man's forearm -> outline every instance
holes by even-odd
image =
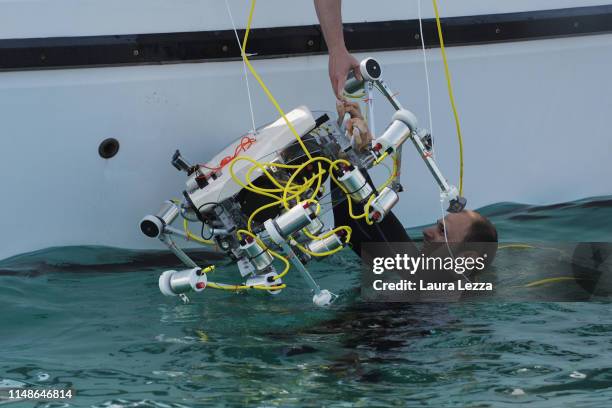
[[[315,7],[322,31],[329,51],[333,53],[346,50],[343,33],[341,11],[341,0],[314,0]]]

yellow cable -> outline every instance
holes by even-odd
[[[320,253],[316,253],[309,250],[300,244],[297,244],[297,247],[303,252],[315,257],[324,257],[329,256],[341,251],[344,247],[345,246],[341,246],[333,250],[327,251]]]
[[[216,245],[216,242],[215,242],[211,240],[206,240],[199,237],[195,235],[189,230],[188,221],[185,217],[183,224],[185,232],[188,238],[188,239],[207,245]]]
[[[252,212],[247,221],[247,230],[252,233],[252,229],[251,226],[255,216],[260,212],[264,210],[281,204],[280,200],[261,206],[254,211]]]
[[[270,196],[268,193],[284,191],[287,189],[292,192],[291,196],[287,197],[287,200],[297,198],[312,186],[315,180],[319,182],[311,197],[308,201],[316,202],[315,203],[318,207],[318,211],[320,211],[320,204],[314,199],[321,185],[324,172],[319,164],[320,173],[314,175],[312,179],[307,181],[304,185],[298,186],[294,189],[291,189],[292,186],[288,183],[283,189],[266,189],[258,187],[252,185],[250,179],[250,174],[255,168],[262,167],[265,163],[258,163],[251,159],[246,157],[240,159],[251,161],[254,165],[247,173],[247,184],[251,189],[250,191]],[[252,231],[251,225],[255,216],[263,210],[273,207],[282,203],[282,199],[276,199],[276,200],[260,207],[253,212],[249,217],[247,221],[247,227],[248,231]],[[273,180],[279,187],[280,185],[276,179],[269,173],[265,172],[269,179]],[[231,166],[230,173],[236,181],[235,174]],[[300,167],[298,166],[289,165],[292,167]]]
[[[345,226],[342,226],[335,228],[320,236],[314,236],[305,230],[305,234],[310,238],[316,240],[320,240],[325,239],[340,230],[345,230],[347,233],[346,242],[350,242],[352,231],[351,227]],[[309,250],[300,244],[297,244],[297,247],[303,252],[315,257],[322,257],[331,255],[336,253],[342,250],[345,246],[341,246],[333,250],[320,253],[315,253]]]
[[[499,250],[504,249],[537,249],[537,247],[531,245],[525,244],[505,244],[507,245],[502,245],[498,246],[498,248]]]
[[[253,165],[248,171],[246,175],[246,181],[251,187],[255,189],[266,190],[266,189],[252,185],[250,178],[251,173],[256,169],[259,169],[278,189],[274,190],[278,192],[282,192],[286,187],[286,186],[281,185],[279,181],[271,174],[269,172],[264,165],[249,157],[245,156],[240,156],[235,159],[236,162],[240,160],[244,160],[248,161]]]
[[[309,238],[313,240],[322,240],[327,238],[333,234],[341,230],[343,230],[347,231],[347,237],[349,237],[350,238],[352,231],[351,227],[347,226],[339,226],[323,234],[318,236],[314,235],[311,233],[306,229],[303,230],[304,234]]]
[[[389,186],[393,181],[397,175],[398,167],[398,162],[397,157],[394,156],[392,157],[393,161],[393,165],[389,178],[380,186],[376,189],[380,192],[381,191],[385,188]]]
[[[284,187],[267,171],[263,165],[248,157],[240,156],[235,159],[230,163],[229,170],[231,178],[239,185],[249,191],[272,198],[276,201],[280,201],[283,202],[285,207],[289,208],[288,199],[297,198],[307,190],[313,184],[317,177],[320,179],[318,183],[322,183],[323,171],[313,176],[306,184],[293,187],[292,182],[294,177],[291,178]],[[261,168],[263,172],[278,188],[276,189],[258,187],[250,184],[250,175],[255,168]],[[233,169],[235,163],[240,160],[246,160],[252,163],[253,165],[247,173],[247,178],[248,184],[243,183],[236,175]],[[285,192],[282,198],[273,194],[273,192]],[[298,167],[298,170],[293,174],[298,174],[304,165]],[[287,197],[285,193],[290,192],[292,195]]]
[[[381,163],[389,154],[388,152],[385,152],[373,162],[375,163],[373,164],[377,165]]]
[[[340,160],[332,161],[326,157],[320,156],[311,158],[299,166],[291,176],[287,182],[287,184],[283,193],[283,197],[282,199],[283,203],[287,203],[287,195],[288,191],[287,186],[290,186],[293,182],[293,181],[299,174],[302,170],[312,163],[317,161],[321,161],[330,164],[330,170],[329,170],[333,180],[335,180],[336,184],[339,184],[333,176],[332,170],[339,164],[351,165],[348,161],[344,160]],[[285,204],[287,209],[289,209],[288,204]],[[347,192],[340,185],[344,192]]]
[[[235,174],[233,170],[233,167],[237,160],[233,159],[229,166],[229,172],[231,177],[238,185],[247,190],[252,192],[272,198],[276,200],[280,200],[281,198],[275,195],[258,189],[252,186],[247,185],[242,182]]]
[[[256,235],[246,230],[241,229],[236,232],[239,239],[241,234],[244,234],[249,236],[256,240],[256,241],[261,247],[266,249],[272,256],[282,261],[285,265],[284,270],[279,274],[273,277],[273,280],[279,279],[285,276],[288,272],[290,268],[290,263],[286,258],[267,247]]]
[[[264,290],[268,291],[273,290],[278,290],[286,288],[286,284],[271,286],[255,285],[251,286],[247,285],[237,285],[219,284],[212,282],[208,282],[206,286],[217,289],[233,291],[254,289],[259,290]],[[242,233],[255,239],[260,246],[265,249],[274,257],[282,261],[285,265],[284,270],[279,274],[273,277],[273,281],[279,279],[286,275],[290,268],[290,263],[286,258],[266,247],[265,245],[257,236],[250,232],[245,230],[237,230],[238,239]]]
[[[455,102],[452,85],[451,76],[447,59],[444,42],[443,35],[439,13],[437,2],[437,0],[432,0],[434,9],[440,45],[445,71],[449,96],[454,116],[455,122],[459,145],[460,165],[459,190],[459,194],[463,196],[463,179],[464,171],[463,148],[462,136],[459,118]]]
[[[320,163],[318,163],[318,168],[320,176],[318,178],[317,185],[315,189],[313,189],[313,193],[310,198],[310,200],[314,201],[317,195],[321,189],[323,180],[323,177],[325,173],[325,170],[323,170]],[[320,212],[320,206],[317,200],[318,209]],[[317,214],[318,216],[318,211]]]
[[[209,266],[202,269],[200,270],[204,273],[209,273],[214,271],[215,270],[215,266],[213,265],[209,265]]]
[[[252,0],[244,39],[241,52],[243,60],[252,74],[255,78],[271,102],[282,117],[289,128],[296,138],[301,147],[308,158],[313,158],[304,144],[300,136],[297,132],[292,123],[288,119],[286,115],[262,79],[251,64],[246,54],[246,46],[251,27],[256,1],[257,0]]]
[[[245,176],[245,180],[248,185],[257,190],[264,191],[272,193],[278,193],[284,191],[285,185],[280,188],[270,188],[260,187],[253,184],[253,180],[251,178],[254,171],[260,167],[261,167],[261,163],[258,164],[251,167],[247,172]],[[291,191],[300,191],[300,188],[305,185],[298,185],[298,187],[291,186],[289,187]],[[283,182],[276,179],[273,184],[277,185]],[[266,175],[268,178],[269,176],[267,173]]]
[[[524,285],[524,287],[528,287],[526,288],[538,286],[549,283],[554,283],[562,281],[576,280],[576,278],[574,277],[555,277],[551,278],[548,278],[532,282],[528,284]]]
[[[498,249],[536,249],[554,251],[559,253],[563,255],[567,255],[566,252],[559,248],[549,247],[545,247],[535,246],[527,244],[505,244],[507,245],[502,245],[498,246]]]
[[[364,211],[365,221],[367,225],[373,225],[374,221],[370,219],[369,212],[370,214],[370,208],[371,204],[376,197],[373,193],[369,198],[365,206],[364,207]]]
[[[365,218],[367,224],[372,225],[371,219],[369,221],[367,211],[357,216],[353,212],[352,203],[352,199],[349,194],[338,180],[337,181],[333,174],[333,170],[339,164],[351,165],[345,160],[339,159],[341,160],[332,161],[325,157],[319,156],[311,159],[302,164],[291,176],[287,183],[288,187],[292,183],[293,179],[299,174],[299,172],[309,165],[316,161],[322,161],[330,165],[330,176],[335,183],[344,193],[348,202],[349,215],[353,220],[358,220]],[[290,207],[286,197],[287,191],[283,192],[283,202],[288,210]],[[368,207],[374,197],[372,194],[366,206]]]
[[[315,215],[319,215],[319,214],[321,210],[321,206],[320,204],[317,200],[310,198],[301,202],[301,204],[310,203],[316,204]]]
[[[271,291],[278,290],[286,288],[286,284],[283,284],[275,286],[262,286],[258,285],[250,286],[244,285],[222,284],[217,283],[213,282],[208,282],[206,286],[211,288],[216,289],[231,291],[236,291],[253,289]]]
[[[350,99],[354,99],[357,100],[362,99],[365,95],[365,93],[360,95],[347,94],[345,91],[344,96],[345,97]]]

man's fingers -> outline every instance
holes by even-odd
[[[337,100],[336,103],[336,108],[338,115],[338,116],[341,120],[346,112],[345,106],[341,101]]]
[[[340,100],[340,99],[338,91],[338,81],[335,76],[331,76],[330,74],[331,86],[332,84],[332,89],[337,99]]]
[[[357,59],[351,56],[352,60],[352,68],[357,79],[361,80],[362,82],[363,78],[360,71],[360,64],[358,60],[357,62]]]
[[[346,101],[344,104],[344,110],[350,114],[352,118],[358,118],[363,119],[358,103]]]
[[[359,110],[359,106],[357,102],[349,101],[347,101],[343,104],[348,108],[350,108]]]
[[[357,119],[356,117],[355,121],[354,126],[358,128],[361,133],[365,135],[366,134],[368,133],[368,129],[366,124],[365,123],[362,119]]]
[[[334,89],[337,89],[337,97],[339,100],[343,100],[344,98],[344,88],[346,80],[346,78],[344,77],[342,77],[338,79],[336,88]]]
[[[346,126],[346,130],[350,136],[352,134],[353,126],[353,119],[349,119],[347,122]]]
[[[351,127],[351,134],[354,135],[358,134],[359,138],[354,138],[359,151],[366,149],[371,142],[372,136],[367,125],[363,119],[355,118],[351,120],[352,129]]]

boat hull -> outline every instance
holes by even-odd
[[[195,161],[206,161],[252,126],[241,61],[216,62],[33,71],[4,72],[0,76],[3,145],[0,154],[3,199],[0,203],[3,231],[0,248],[0,259],[46,247],[74,245],[101,245],[135,249],[160,248],[162,244],[142,235],[137,224],[145,214],[155,212],[165,199],[181,196],[185,177],[169,164],[176,148]],[[612,60],[612,35],[604,35],[457,47],[448,50],[464,139],[465,159],[465,194],[471,208],[507,201],[543,204],[610,194],[612,140],[609,136],[612,82],[606,80]],[[302,104],[313,110],[335,110],[327,73],[326,55],[257,60],[254,64],[286,112]],[[427,100],[422,55],[419,49],[356,54],[356,58],[376,57],[384,68],[383,76],[399,94],[400,101],[428,127]],[[438,48],[427,50],[430,66],[433,125],[437,161],[449,181],[458,183],[458,145]],[[430,223],[441,216],[437,187],[416,152],[406,146],[401,176],[405,191],[396,212],[406,226]],[[257,85],[251,79],[254,119],[259,126],[277,118],[277,113]],[[119,153],[108,160],[99,157],[99,143],[111,137],[120,141]],[[376,122],[381,132],[393,113],[380,97],[376,107]]]

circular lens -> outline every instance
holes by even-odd
[[[366,70],[369,76],[374,80],[379,79],[379,78],[381,74],[381,68],[377,61],[373,59],[369,59],[366,63]]]
[[[160,231],[158,227],[153,221],[149,220],[145,220],[143,221],[142,221],[140,226],[143,233],[148,236],[153,238],[158,236]]]

